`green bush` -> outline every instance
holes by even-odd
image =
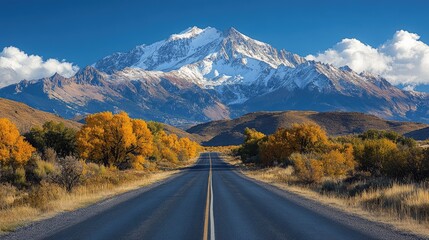
[[[27,141],[37,149],[41,153],[45,152],[46,148],[52,148],[60,157],[64,157],[70,155],[76,155],[76,132],[74,129],[66,127],[63,123],[58,123],[51,121],[44,123],[43,128],[38,127],[32,128],[29,132],[24,135]]]
[[[59,172],[59,169],[55,162],[49,162],[42,160],[39,154],[34,154],[30,159],[25,167],[26,173],[26,178],[29,183],[39,184],[42,180],[47,180],[51,179],[56,176]]]

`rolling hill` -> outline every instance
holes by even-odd
[[[37,126],[43,125],[46,121],[50,121],[61,122],[65,124],[65,126],[77,129],[81,124],[77,122],[69,120],[64,119],[51,113],[41,111],[30,107],[26,104],[1,98],[0,99],[0,118],[7,118],[11,120],[18,127],[21,132],[25,132],[29,131],[32,127]]]
[[[293,123],[312,122],[319,124],[331,135],[342,135],[360,133],[369,129],[392,130],[418,140],[423,140],[429,138],[429,125],[421,123],[391,121],[382,119],[372,115],[354,112],[325,112],[303,111],[286,111],[284,112],[257,112],[247,114],[235,119],[229,120],[221,120],[204,123],[192,127],[185,131],[181,129],[167,124],[163,124],[165,131],[170,134],[173,133],[181,137],[187,137],[194,141],[201,143],[208,146],[241,144],[244,138],[243,134],[245,127],[254,128],[266,134],[272,134],[277,128],[284,127],[290,127]],[[0,98],[0,118],[8,118],[17,125],[21,132],[29,131],[33,126],[40,126],[47,121],[63,122],[67,127],[78,128],[83,124],[79,122],[64,119],[54,114],[34,109],[23,103]]]
[[[424,128],[412,131],[405,134],[403,134],[407,137],[409,137],[418,140],[425,140],[429,139],[429,127],[425,127],[427,128]]]
[[[354,112],[325,112],[303,111],[287,111],[283,112],[259,112],[251,113],[235,119],[214,121],[197,125],[188,129],[187,132],[201,136],[203,145],[211,146],[220,145],[231,145],[242,144],[244,137],[243,132],[246,127],[253,128],[266,134],[270,134],[280,127],[290,127],[293,123],[312,122],[316,123],[323,127],[329,135],[334,136],[361,133],[369,129],[390,130],[395,131],[402,134],[428,127],[428,124],[409,122],[402,122],[385,120],[372,115]]]

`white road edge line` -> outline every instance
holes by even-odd
[[[213,195],[212,176],[212,167],[211,165],[210,172],[211,170],[210,179],[210,189],[211,193],[210,206],[210,240],[215,240],[215,232],[214,219],[213,202]],[[210,153],[209,152],[210,163],[212,166],[212,161]]]

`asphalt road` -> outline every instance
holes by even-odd
[[[235,171],[233,167],[223,162],[217,153],[203,153],[196,165],[165,181],[115,197],[76,211],[61,214],[53,218],[34,223],[2,237],[0,239],[177,239],[191,240],[196,239],[302,239],[419,239],[418,237],[393,230],[387,226],[362,219],[300,197],[296,195],[250,179]]]

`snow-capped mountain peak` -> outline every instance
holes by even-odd
[[[33,81],[24,81],[15,85],[0,89],[0,96],[26,102],[34,107],[71,117],[75,114],[82,114],[100,111],[111,111],[124,110],[134,116],[177,124],[185,122],[203,121],[233,117],[247,112],[294,109],[298,110],[335,111],[340,110],[365,112],[392,119],[409,119],[429,122],[427,115],[429,111],[429,95],[404,91],[393,86],[383,78],[365,73],[358,74],[347,66],[339,68],[332,65],[307,60],[300,56],[287,51],[277,49],[269,44],[251,38],[233,28],[223,31],[210,27],[205,28],[191,27],[166,39],[150,44],[139,45],[127,52],[115,53],[102,59],[91,66],[80,70],[74,77],[66,78],[56,75],[52,77]]]
[[[206,30],[204,29],[202,29],[195,26],[193,26],[183,31],[178,34],[172,34],[169,39],[171,40],[175,40],[187,38],[192,38],[198,35],[204,31]]]
[[[171,35],[167,40],[160,41],[149,45],[141,45],[126,53],[117,53],[102,59],[93,65],[97,68],[109,73],[123,69],[127,67],[141,68],[147,70],[170,71],[179,69],[189,64],[193,64],[200,61],[207,60],[214,61],[223,59],[230,64],[234,64],[236,59],[244,63],[249,59],[254,59],[258,61],[269,65],[273,68],[283,65],[293,67],[305,61],[305,59],[297,55],[292,54],[284,50],[278,50],[268,44],[253,39],[239,32],[233,28],[223,32],[211,27],[202,29],[197,27],[191,27],[180,33]]]

